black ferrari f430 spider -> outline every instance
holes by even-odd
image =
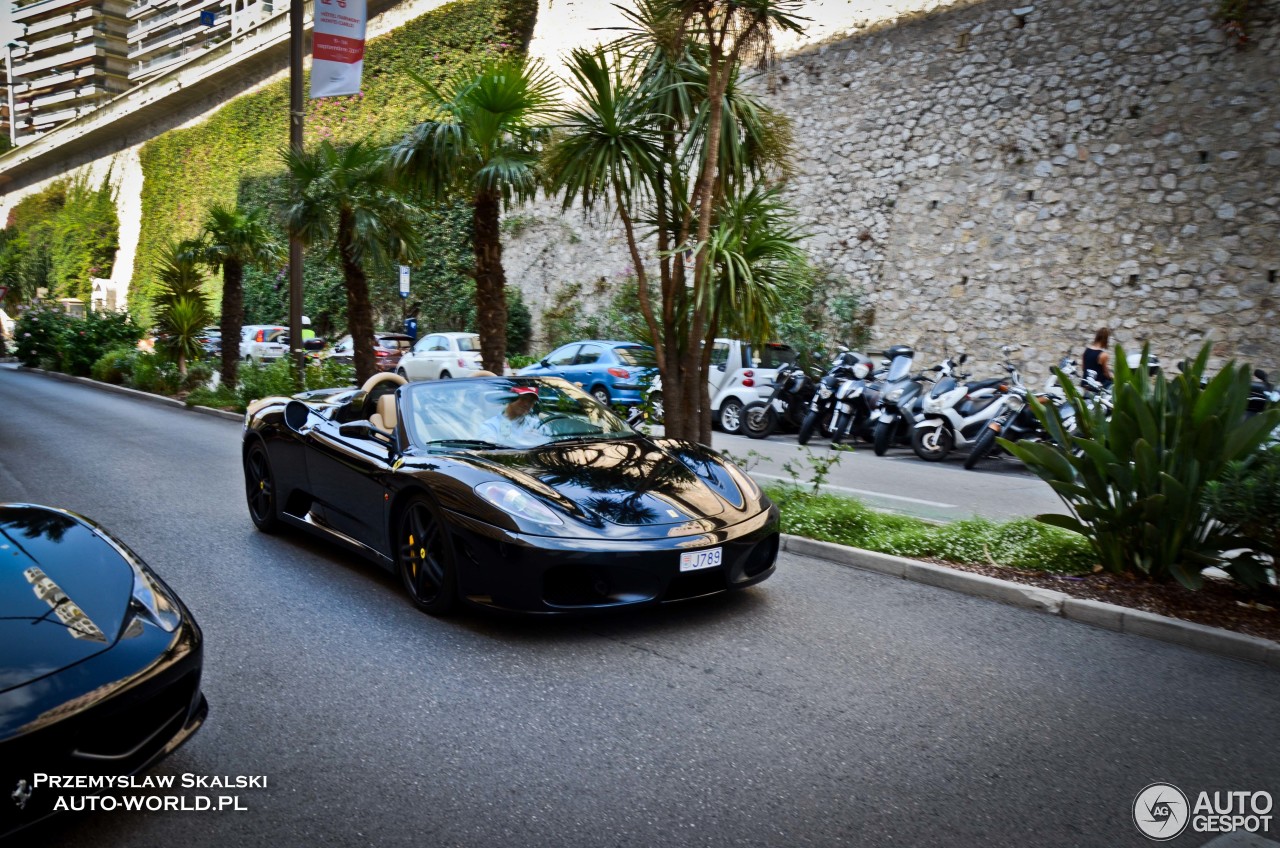
[[[247,413],[242,454],[251,520],[264,532],[290,524],[328,539],[398,573],[415,605],[432,614],[450,613],[460,602],[503,609],[547,613],[596,610],[700,597],[756,584],[773,574],[779,543],[778,509],[747,474],[709,448],[686,441],[647,437],[574,385],[557,378],[494,377],[407,383],[395,374],[379,374],[359,388],[328,389],[256,402]]]

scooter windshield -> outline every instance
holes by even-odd
[[[912,357],[902,356],[897,356],[892,361],[890,365],[889,370],[885,377],[885,383],[891,383],[906,378],[910,373],[911,366],[913,361]]]

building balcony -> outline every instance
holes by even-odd
[[[29,39],[44,32],[53,31],[61,27],[92,19],[95,15],[95,10],[90,7],[86,7],[28,24],[25,29],[24,38]]]
[[[215,37],[229,29],[229,19],[224,18],[211,27],[205,26],[196,21],[181,27],[167,30],[152,38],[132,46],[126,56],[130,59],[138,59],[158,50],[190,39],[199,37],[201,41]]]
[[[37,2],[14,8],[10,17],[15,23],[19,23],[42,19],[46,16],[56,14],[62,11],[70,11],[77,8],[91,5],[94,0],[41,0]]]
[[[218,8],[224,5],[227,0],[202,0],[198,4],[182,8],[175,8],[137,22],[128,30],[128,41],[133,42],[166,25],[171,26],[198,20],[201,11]],[[218,16],[223,18],[228,13],[224,13]]]

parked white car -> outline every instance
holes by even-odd
[[[797,353],[788,345],[773,342],[756,348],[742,340],[722,338],[714,341],[708,379],[708,391],[711,398],[713,425],[726,432],[735,434],[741,432],[741,411],[750,403],[768,400],[773,390],[772,383],[780,365],[796,361]],[[660,422],[663,411],[662,387],[660,377],[655,377],[647,396],[656,420]]]
[[[287,355],[287,347],[279,340],[288,335],[288,328],[280,325],[248,325],[243,327],[240,346],[240,359],[261,364],[272,362]]]
[[[469,377],[482,368],[479,334],[464,332],[442,332],[427,335],[419,339],[400,359],[397,372],[407,380],[412,381]]]

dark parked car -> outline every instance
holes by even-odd
[[[642,394],[658,370],[655,355],[651,347],[632,342],[587,340],[562,346],[537,363],[527,366],[518,372],[521,376],[562,377],[590,393],[605,405],[634,406],[644,403]]]
[[[490,377],[406,383],[396,374],[379,374],[357,389],[327,389],[260,401],[249,409],[243,447],[247,500],[252,521],[265,532],[287,524],[311,532],[399,574],[412,600],[427,613],[446,613],[459,603],[547,613],[594,610],[686,599],[753,585],[773,574],[779,542],[778,509],[746,474],[707,447],[679,440],[647,438],[567,381],[553,378]]]
[[[376,333],[373,342],[377,369],[381,372],[394,372],[403,354],[412,349],[413,343],[412,337],[402,333]],[[351,335],[345,335],[335,345],[329,355],[333,360],[347,364],[354,364],[354,349]]]
[[[201,690],[202,633],[181,601],[128,547],[88,519],[63,510],[24,504],[0,504],[0,838],[50,814],[60,791],[36,785],[34,775],[128,775],[141,772],[182,745],[204,723],[208,707]],[[96,789],[76,789],[77,795],[96,794]]]

